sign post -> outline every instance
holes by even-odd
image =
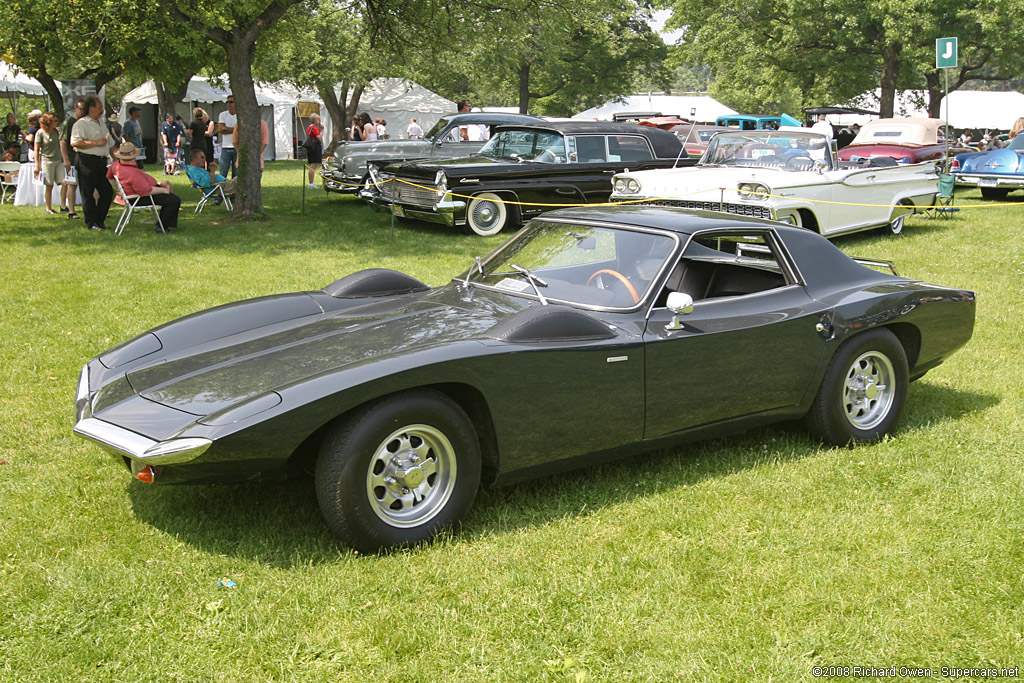
[[[943,69],[956,68],[958,65],[958,37],[936,38],[936,69]],[[946,127],[946,158],[944,171],[948,170],[949,158],[949,106],[948,69],[945,73]]]

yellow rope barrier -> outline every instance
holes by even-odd
[[[718,188],[707,188],[687,194],[659,197],[647,197],[640,199],[598,203],[553,203],[521,202],[498,197],[499,202],[506,205],[531,206],[549,208],[606,207],[639,204],[657,201],[670,201],[683,200],[687,197],[707,192],[720,191],[735,191],[735,188],[720,187]],[[804,199],[803,201],[818,204],[875,208],[900,208],[906,205],[890,205],[843,202],[815,199]],[[436,191],[435,187],[425,186],[397,178],[391,178],[375,183],[378,188],[390,182],[396,182],[430,192]],[[959,209],[989,208],[1024,205],[1024,202],[1003,202],[999,203],[988,203],[981,205],[957,205]],[[765,198],[791,199],[792,197],[762,193],[751,192],[750,195]],[[451,192],[447,192],[450,196],[465,199],[473,199],[475,195],[468,195]],[[347,187],[357,188],[361,186],[341,182],[330,178],[331,182]],[[707,199],[708,204],[727,203],[723,201]],[[927,211],[931,206],[916,207]],[[321,176],[326,178],[321,171]]]

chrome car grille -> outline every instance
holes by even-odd
[[[416,182],[416,186],[411,185],[392,177],[382,176],[382,180],[391,180],[382,186],[382,195],[387,202],[410,204],[422,206],[433,206],[439,197],[434,189],[425,189],[421,182]]]
[[[746,216],[767,219],[772,219],[771,208],[763,206],[714,202],[679,200],[653,200],[642,204],[660,206],[671,206],[690,209],[697,209],[713,211],[719,211]]]

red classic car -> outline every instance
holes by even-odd
[[[901,164],[911,164],[929,161],[941,161],[961,153],[973,151],[951,140],[947,143],[943,135],[944,122],[940,119],[918,118],[900,118],[896,119],[878,119],[865,125],[850,144],[839,151],[838,156],[841,161],[854,161],[882,157],[888,157]]]

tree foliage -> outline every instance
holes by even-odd
[[[951,81],[951,88],[959,87],[985,70],[1003,70],[1013,65],[1013,49],[1020,31],[1011,18],[1021,6],[1020,0],[869,0],[853,3],[846,0],[749,0],[739,3],[716,0],[695,3],[684,0],[662,0],[673,13],[667,27],[683,31],[678,46],[681,61],[712,66],[716,83],[712,91],[736,108],[749,111],[820,105],[846,101],[864,92],[881,88],[881,113],[891,116],[896,90],[937,86],[939,76],[934,66],[934,39],[954,35],[960,37],[962,66]]]

